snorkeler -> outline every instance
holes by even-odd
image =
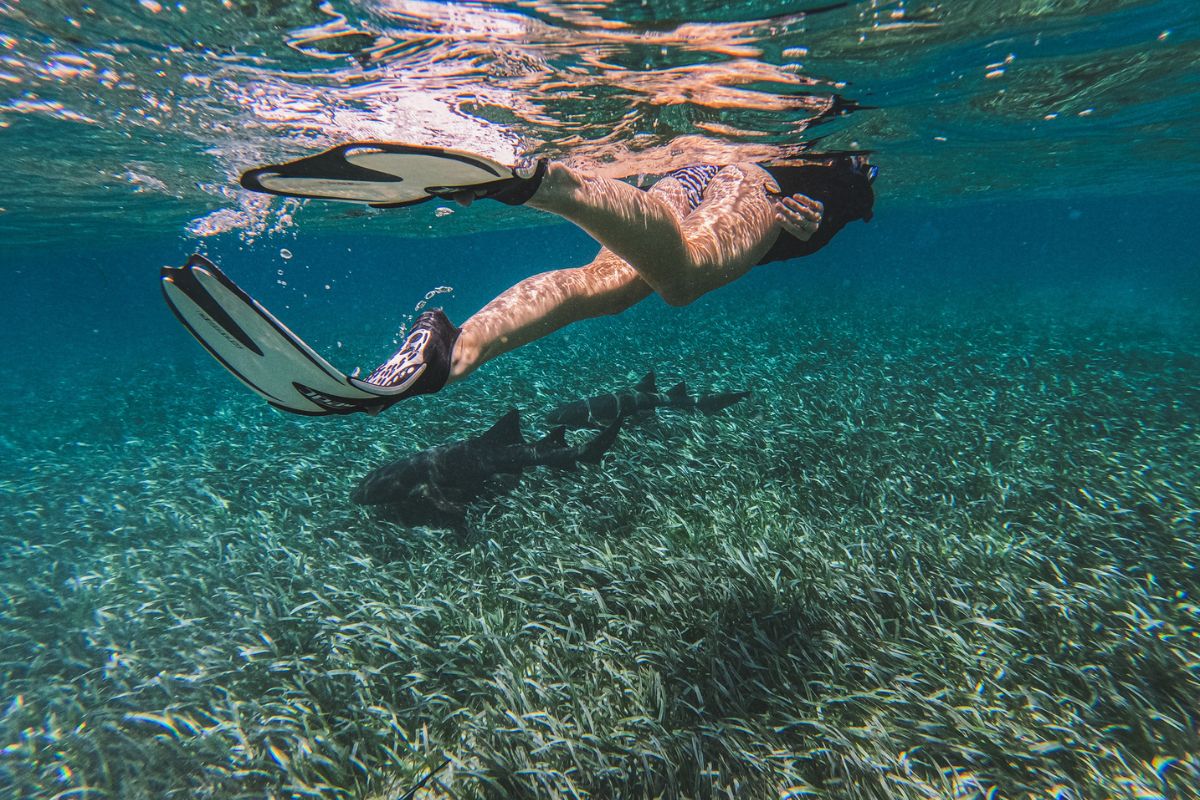
[[[620,313],[654,292],[672,306],[682,306],[744,275],[754,266],[811,254],[825,245],[850,221],[871,219],[875,170],[862,155],[809,156],[798,166],[736,165],[694,165],[669,173],[645,191],[618,180],[587,175],[546,159],[514,169],[466,152],[405,145],[357,142],[297,161],[251,170],[241,178],[245,188],[282,195],[358,201],[381,207],[403,206],[437,197],[467,205],[482,197],[542,209],[574,223],[600,243],[600,253],[587,265],[533,275],[503,292],[457,328],[439,308],[419,315],[398,351],[364,378],[339,373],[203,257],[194,256],[185,268],[164,268],[164,293],[178,317],[208,350],[240,379],[280,409],[306,414],[374,413],[410,396],[432,393],[463,378],[489,360],[579,320]]]

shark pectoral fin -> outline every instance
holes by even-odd
[[[492,480],[499,488],[503,492],[511,491],[519,485],[521,478],[521,473],[513,473],[497,475]]]
[[[467,508],[465,504],[442,499],[409,498],[403,503],[385,507],[382,511],[386,518],[393,519],[407,526],[425,526],[445,528],[457,530],[465,525]]]
[[[443,521],[448,518],[457,522],[465,518],[467,504],[461,492],[448,488],[439,487],[430,483],[423,483],[414,490],[414,499],[409,502],[409,506],[417,507],[416,497],[420,497],[420,518]]]
[[[431,500],[432,507],[440,514],[459,521],[465,519],[467,507],[465,503],[442,498]]]
[[[423,482],[413,487],[409,495],[414,498],[420,498],[426,500],[432,500],[441,496],[441,491],[431,483],[427,482]]]
[[[431,482],[426,482],[419,485],[413,492],[413,496],[428,504],[435,509],[440,509],[442,505],[465,504],[468,499],[468,493],[459,487],[449,486],[441,486]]]

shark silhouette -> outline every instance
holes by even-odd
[[[490,479],[501,475],[519,476],[524,469],[542,465],[564,469],[574,468],[578,462],[597,463],[615,440],[621,426],[621,419],[616,419],[588,442],[572,446],[566,440],[564,426],[557,427],[539,441],[527,442],[522,434],[519,411],[514,408],[481,435],[413,453],[369,473],[352,494],[353,502],[364,505],[389,504],[397,515],[407,520],[461,523],[468,502],[478,497]]]
[[[548,414],[547,419],[550,424],[573,428],[606,426],[624,417],[661,408],[667,408],[692,411],[697,410],[707,414],[715,413],[751,395],[748,391],[710,394],[696,397],[689,396],[686,383],[680,382],[663,395],[657,391],[655,373],[651,370],[635,386],[625,391],[600,395],[558,406]]]

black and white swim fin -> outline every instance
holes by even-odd
[[[481,155],[462,150],[397,143],[375,142],[352,142],[335,147],[315,155],[284,163],[254,168],[242,174],[239,184],[248,190],[284,196],[364,203],[380,208],[402,207],[449,195],[456,190],[471,189],[511,204],[518,204],[533,194],[541,180],[540,173],[530,186],[531,179],[517,175],[513,168]],[[511,202],[514,190],[520,202]]]
[[[293,413],[312,416],[341,415],[359,412],[377,413],[400,399],[407,386],[391,388],[366,384],[337,370],[203,256],[193,255],[183,267],[164,267],[161,272],[164,299],[183,325],[228,371],[278,409]]]

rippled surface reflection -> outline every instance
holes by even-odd
[[[787,159],[810,147],[872,150],[887,170],[889,197],[939,201],[1005,191],[1066,192],[1158,189],[1199,176],[1200,11],[1194,2],[1089,0],[928,3],[737,3],[700,1],[439,3],[416,0],[309,2],[102,2],[0,0],[0,131],[7,155],[0,179],[0,232],[12,242],[68,235],[108,235],[145,226],[203,234],[239,227],[252,234],[291,224],[298,205],[248,198],[231,181],[246,166],[300,154],[350,139],[384,139],[459,146],[504,159],[530,150],[615,175],[653,174],[694,161]],[[304,222],[342,224],[347,209],[307,206]],[[477,224],[504,224],[502,212]]]

